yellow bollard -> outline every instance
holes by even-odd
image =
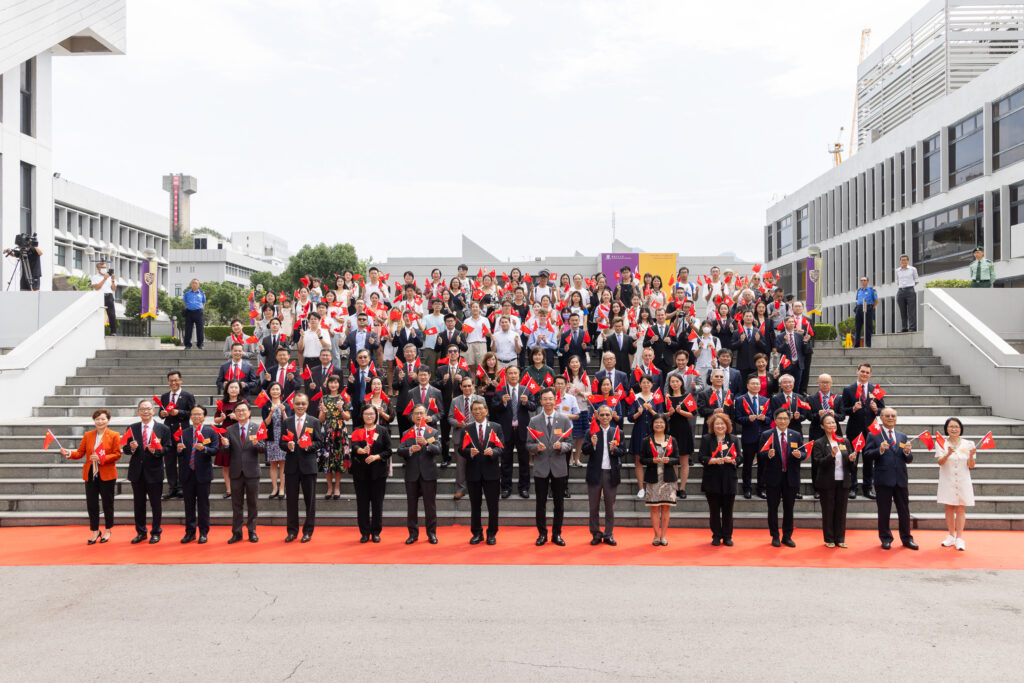
[[[848,349],[853,347],[853,341],[851,333],[847,333],[843,343],[843,347]]]

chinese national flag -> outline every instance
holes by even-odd
[[[245,339],[245,343],[250,344],[254,344],[259,342],[259,340],[256,336],[252,335],[251,335]]]
[[[758,273],[761,271],[762,265],[760,264],[755,264],[751,269],[754,273]]]
[[[943,436],[935,432],[935,442],[941,450],[945,450],[946,446],[946,442]]]
[[[163,409],[164,407],[162,403],[162,402],[158,396],[154,395],[152,398],[152,400],[159,408]]]
[[[254,309],[250,311],[249,316],[252,320],[254,320],[259,317],[260,313],[255,309]]]
[[[43,447],[45,451],[48,448],[50,444],[57,441],[56,437],[53,435],[52,431],[48,429],[44,438],[44,445]]]
[[[322,391],[318,391],[317,393],[313,395],[310,399],[311,402],[321,400],[323,397]]]
[[[868,426],[868,430],[871,434],[876,435],[881,433],[881,427],[876,419],[875,421]]]
[[[472,326],[468,324],[464,324],[462,327],[462,332],[468,335],[469,334],[473,332],[474,330],[473,326]]]
[[[930,450],[934,450],[934,441],[931,434],[928,430],[926,430],[916,437]]]
[[[305,380],[311,380],[312,378],[311,370],[309,365],[305,365],[303,370],[301,374],[301,378]]]
[[[615,436],[614,434],[613,441],[617,444],[621,442],[621,429],[618,427],[616,427]]]
[[[808,411],[812,410],[810,404],[805,401],[801,399],[797,399],[797,405],[798,409]]]
[[[542,432],[539,431],[532,428],[528,427],[528,433],[530,437],[536,440],[540,440],[544,436]]]
[[[131,430],[130,428],[121,436],[120,443],[121,446],[127,446],[133,438]]]
[[[462,443],[462,448],[465,449],[469,447],[472,443],[471,436],[469,430],[464,431],[464,437]]]
[[[770,450],[772,445],[773,440],[773,436],[769,436],[768,438],[760,450],[760,452],[766,452]]]
[[[466,418],[457,407],[453,407],[453,417],[459,422],[465,422]]]
[[[691,329],[687,338],[689,342],[697,341],[698,337],[698,336],[695,330]]]
[[[990,430],[980,441],[978,447],[981,450],[994,449],[995,445],[992,433]]]
[[[862,451],[865,445],[865,439],[862,432],[855,438],[852,444],[854,451]]]
[[[405,443],[407,440],[415,438],[415,428],[410,428],[401,436],[400,443]]]
[[[435,413],[435,414],[439,412],[437,406],[435,398],[430,398],[428,404],[427,408],[428,412]]]
[[[265,391],[261,391],[260,393],[254,401],[254,405],[261,408],[269,401],[269,397]]]
[[[406,407],[403,411],[402,416],[406,416],[410,415],[414,407],[414,403],[410,400]]]
[[[691,393],[687,395],[684,399],[682,404],[688,412],[696,412],[698,407],[696,402]]]
[[[181,428],[180,425],[174,434],[173,433],[173,438],[178,441],[180,441],[182,437],[182,433],[183,433]]]
[[[503,445],[496,433],[492,430],[489,436],[488,443],[495,446],[499,448],[503,448]]]
[[[595,416],[591,421],[589,433],[591,435],[596,435],[599,430],[599,425]]]

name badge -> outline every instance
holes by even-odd
[[[553,429],[553,434],[556,436],[560,436],[563,432],[563,430],[559,429]]]
[[[435,438],[434,437],[430,437],[430,438],[426,440],[426,443],[433,443],[435,442]]]
[[[790,442],[790,447],[796,449],[794,448],[799,448],[799,444],[795,442]]]
[[[847,450],[845,444],[839,444],[839,449],[844,452]]]
[[[569,412],[570,411],[570,407],[568,406],[562,406],[562,410],[565,412]]]

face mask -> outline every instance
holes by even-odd
[[[702,331],[705,336],[709,335],[711,331],[710,328],[705,328],[707,327],[703,328],[702,327]]]

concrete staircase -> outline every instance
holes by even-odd
[[[91,411],[104,406],[113,414],[112,428],[120,430],[134,419],[137,400],[166,390],[165,375],[171,368],[183,371],[186,388],[210,407],[216,402],[214,379],[223,360],[221,352],[162,348],[158,350],[108,350],[100,352],[33,411],[35,417],[0,421],[0,525],[85,524],[86,518],[80,462],[66,462],[55,450],[41,451],[43,433],[50,427],[65,446],[76,446],[83,432],[91,427]],[[985,432],[992,430],[998,449],[981,452],[973,475],[977,505],[968,512],[970,528],[1024,529],[1024,422],[998,417],[927,348],[900,348],[899,339],[892,339],[886,348],[847,350],[827,344],[818,345],[811,373],[830,372],[837,387],[853,382],[859,361],[872,362],[874,377],[888,391],[886,402],[899,410],[901,429],[911,434],[940,429],[947,416],[956,415],[966,423],[966,437],[978,441]],[[918,528],[944,528],[943,509],[934,501],[938,469],[931,454],[922,453],[910,466],[912,515]],[[707,505],[700,491],[701,467],[694,464],[686,489],[689,496],[672,511],[673,526],[706,527]],[[631,464],[625,465],[616,508],[618,525],[649,524],[648,510],[635,496],[637,487]],[[439,523],[469,525],[469,500],[453,501],[455,467],[441,470],[438,495]],[[355,501],[351,481],[346,479],[341,501],[322,501],[323,484],[319,485],[318,518],[319,524],[355,525]],[[388,483],[385,505],[385,524],[405,526],[405,497],[400,462],[395,458],[395,475]],[[571,500],[566,501],[567,524],[586,524],[588,513],[583,469],[570,469]],[[535,500],[513,496],[501,502],[501,524],[533,525]],[[804,467],[804,499],[797,502],[797,525],[803,527],[820,527],[820,511],[812,496],[809,465]],[[765,528],[765,503],[759,499],[746,500],[739,496],[735,508],[737,526]],[[260,524],[285,524],[285,502],[265,500],[271,489],[267,472],[261,484]],[[848,506],[850,527],[874,528],[875,502],[859,497]],[[222,499],[223,481],[217,475],[210,498],[213,524],[230,522],[230,501]],[[117,524],[132,524],[130,483],[119,478],[116,502]],[[181,500],[164,502],[164,521],[171,524],[184,521]],[[118,468],[123,478],[128,462]]]

